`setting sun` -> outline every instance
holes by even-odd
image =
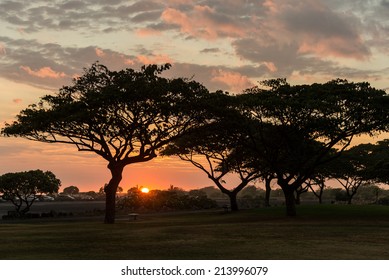
[[[149,193],[149,189],[145,187],[144,186],[141,190],[142,193]]]

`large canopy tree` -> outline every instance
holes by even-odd
[[[38,199],[38,195],[45,194],[50,194],[57,193],[61,184],[60,180],[50,171],[43,172],[42,170],[33,170],[29,171],[12,173],[7,173],[0,176],[0,192],[3,196],[4,199],[10,201],[15,207],[16,212],[21,216],[25,215],[30,209],[34,201]]]
[[[389,112],[388,97],[384,91],[375,89],[367,83],[354,83],[339,79],[322,84],[302,85],[292,86],[283,79],[264,81],[261,87],[256,87],[246,90],[241,96],[241,111],[250,120],[251,132],[249,137],[252,141],[252,149],[256,156],[266,161],[269,168],[276,175],[278,183],[285,195],[287,215],[292,216],[296,215],[294,192],[308,179],[314,174],[315,168],[334,158],[328,156],[332,150],[336,149],[335,157],[349,146],[354,136],[366,133],[372,133],[387,129]]]
[[[49,143],[62,143],[76,146],[79,151],[93,152],[106,160],[112,177],[104,189],[106,196],[106,208],[105,223],[114,223],[115,217],[115,195],[121,179],[124,167],[131,164],[149,161],[156,157],[159,149],[171,141],[183,135],[188,129],[200,124],[204,107],[200,102],[208,97],[209,92],[205,87],[194,81],[180,78],[170,79],[160,77],[162,72],[170,68],[169,64],[162,66],[151,65],[143,67],[139,72],[129,68],[119,71],[110,71],[106,66],[95,63],[81,76],[73,81],[73,85],[62,87],[57,94],[43,96],[38,104],[31,105],[20,113],[14,123],[6,125],[2,132],[5,136],[20,136],[31,140]]]

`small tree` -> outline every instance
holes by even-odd
[[[70,186],[63,189],[63,191],[64,194],[72,195],[80,193],[79,192],[79,188],[75,186]]]
[[[30,209],[34,201],[38,199],[38,195],[57,193],[61,183],[52,172],[48,171],[44,172],[40,170],[32,170],[23,172],[9,173],[0,176],[0,193],[2,193],[4,199],[10,201],[15,207],[17,213],[21,216],[25,215]]]
[[[365,183],[374,182],[375,172],[375,163],[374,156],[372,152],[374,145],[370,144],[361,144],[353,147],[344,152],[340,157],[330,163],[328,168],[330,171],[331,177],[337,180],[345,190],[348,204],[351,204],[353,198],[361,186]]]
[[[318,198],[319,202],[319,204],[322,204],[322,201],[324,190],[326,187],[326,178],[324,175],[320,174],[315,174],[313,177],[308,179],[305,183],[316,197]]]

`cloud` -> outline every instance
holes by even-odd
[[[1,43],[0,44],[0,57],[2,55],[6,55],[7,54],[5,46]]]
[[[263,63],[270,72],[277,72],[278,70],[278,69],[273,62],[266,62],[266,61]]]
[[[204,53],[219,53],[221,50],[218,48],[206,48],[204,49],[203,49],[199,52]]]
[[[139,13],[132,17],[131,20],[131,21],[136,23],[149,22],[153,22],[159,19],[161,15],[161,11],[153,11],[149,12],[145,12]]]
[[[176,25],[180,30],[184,34],[195,37],[209,40],[213,40],[222,37],[230,37],[234,38],[242,36],[245,34],[245,30],[240,21],[236,21],[234,17],[216,13],[216,11],[210,7],[205,5],[195,5],[190,12],[185,12],[172,8],[165,9],[160,18],[166,23]]]
[[[99,32],[105,32],[109,26],[109,30],[132,30],[130,22],[137,22],[150,21],[159,17],[164,5],[158,1],[150,1],[146,0],[140,1],[131,1],[132,3],[123,0],[109,1],[68,1],[54,0],[49,2],[41,0],[26,2],[21,3],[17,1],[10,0],[0,3],[0,18],[7,24],[13,25],[28,33],[35,33],[45,29],[61,31],[68,30],[81,30]]]
[[[228,86],[228,88],[232,90],[234,92],[240,92],[245,89],[254,86],[254,84],[247,78],[249,77],[244,76],[237,72],[228,71],[222,70],[214,70],[212,74],[213,74],[212,81],[220,82]]]
[[[135,56],[126,55],[115,51],[94,46],[82,47],[64,47],[58,44],[46,43],[41,43],[35,40],[14,39],[0,36],[0,42],[4,42],[4,44],[8,46],[6,55],[2,56],[2,63],[0,66],[0,76],[19,83],[23,83],[47,89],[57,89],[62,86],[70,83],[72,78],[80,74],[83,68],[88,67],[93,63],[97,61],[115,70],[126,68],[129,64],[137,66],[128,62],[134,61],[140,66],[140,61],[135,61]]]
[[[57,88],[70,82],[72,77],[79,75],[82,68],[87,67],[97,60],[113,69],[131,67],[138,68],[141,64],[175,62],[172,72],[179,76],[195,76],[212,88],[221,87],[237,87],[232,83],[228,84],[221,82],[228,73],[236,73],[251,80],[259,80],[271,77],[288,77],[297,73],[304,75],[333,76],[337,74],[378,78],[380,72],[376,69],[360,69],[342,65],[343,60],[348,61],[346,65],[359,64],[372,58],[389,54],[389,30],[387,23],[388,1],[380,0],[371,1],[355,0],[214,0],[138,0],[130,1],[120,0],[70,1],[54,0],[49,2],[41,0],[23,3],[17,0],[9,0],[0,2],[0,21],[6,30],[23,30],[24,34],[0,35],[0,56],[2,60],[0,67],[0,76],[15,81],[46,88]],[[47,43],[56,31],[65,32],[66,36],[77,34],[76,40],[67,43],[58,35],[56,43]],[[125,42],[130,46],[118,46],[113,38]],[[184,56],[186,47],[191,47],[191,55]],[[136,44],[144,44],[144,49],[135,49]],[[98,44],[100,35],[104,42]],[[44,38],[34,40],[22,38]],[[47,32],[47,37],[39,36]],[[184,72],[175,71],[176,67]]]
[[[45,67],[41,68],[38,70],[32,70],[30,67],[26,66],[19,67],[30,75],[41,78],[52,78],[56,79],[64,77],[66,77],[66,74],[62,72],[56,72],[52,69],[49,67]]]
[[[151,28],[141,28],[136,31],[136,34],[141,37],[153,36],[160,35],[161,33],[161,31]]]
[[[162,54],[154,55],[154,54],[149,56],[143,55],[138,55],[136,58],[139,62],[146,65],[149,64],[159,64],[172,63],[173,61],[168,55]]]
[[[12,100],[14,102],[12,103],[18,104],[22,103],[23,100],[20,98],[16,98]]]
[[[367,59],[371,54],[369,46],[361,35],[361,27],[362,23],[358,17],[353,14],[349,13],[348,14],[335,11],[326,5],[321,1],[306,0],[294,1],[268,0],[263,4],[267,11],[266,17],[268,21],[264,23],[268,30],[267,35],[275,42],[279,44],[292,43],[299,45],[299,49],[300,53],[322,57],[337,57],[359,59]]]
[[[99,48],[95,48],[96,54],[98,57],[104,57],[105,55],[104,51],[103,50]]]

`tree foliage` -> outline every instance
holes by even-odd
[[[70,186],[63,189],[63,191],[64,194],[72,195],[80,193],[79,192],[79,188],[75,186]]]
[[[81,151],[94,152],[106,160],[111,174],[111,179],[105,187],[106,199],[106,223],[113,223],[115,210],[115,195],[119,184],[121,180],[124,167],[130,164],[149,161],[157,156],[157,151],[169,142],[185,133],[187,129],[199,124],[204,110],[200,101],[207,98],[208,93],[207,89],[197,82],[181,78],[167,79],[160,76],[162,72],[170,68],[169,64],[161,66],[153,65],[145,66],[139,72],[132,69],[126,69],[119,71],[110,71],[106,66],[95,63],[82,76],[74,80],[73,85],[62,87],[57,94],[43,96],[39,103],[30,106],[19,114],[15,122],[6,125],[2,132],[8,136],[20,136],[31,140],[49,143],[61,143],[74,145]]]
[[[29,171],[12,173],[7,173],[0,176],[0,193],[2,193],[5,200],[12,202],[18,214],[22,216],[27,213],[34,202],[38,199],[38,195],[57,193],[61,183],[52,172],[48,171],[44,172],[41,170],[33,170]]]
[[[240,96],[241,110],[250,121],[251,131],[252,149],[257,158],[261,158],[276,176],[278,182],[285,194],[288,215],[296,215],[293,193],[308,179],[313,175],[317,167],[338,156],[328,157],[334,148],[339,154],[348,147],[354,136],[364,134],[371,134],[388,129],[388,97],[384,91],[373,88],[367,83],[354,83],[339,79],[322,84],[302,85],[292,86],[283,79],[264,81],[261,87],[255,87],[247,90]]]
[[[208,198],[206,194],[199,190],[195,190],[187,192],[180,189],[175,188],[167,190],[152,190],[146,194],[141,192],[141,188],[135,187],[128,190],[127,195],[119,199],[117,206],[120,209],[135,211],[143,210],[146,211],[161,211],[184,210],[192,210],[209,209],[217,207],[217,203],[213,200]]]
[[[229,197],[232,211],[238,211],[237,194],[251,182],[259,178],[262,174],[247,160],[248,156],[248,149],[244,147],[246,135],[238,129],[239,121],[241,116],[235,111],[234,100],[229,96],[219,92],[220,95],[215,99],[211,108],[212,112],[212,120],[202,127],[198,127],[192,130],[185,136],[167,145],[163,152],[164,155],[176,155],[181,159],[191,164],[205,173],[208,177],[221,191]],[[227,182],[231,177],[235,178],[237,183],[233,184]]]

